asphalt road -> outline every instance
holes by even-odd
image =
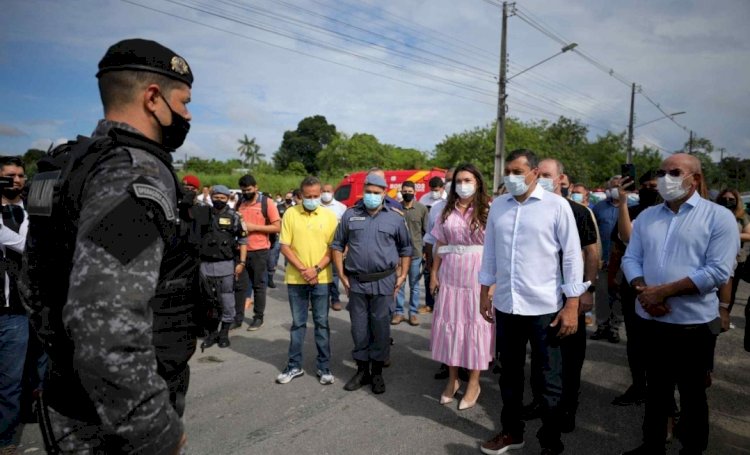
[[[315,352],[312,324],[309,320],[304,356],[305,375],[283,386],[273,382],[286,363],[291,318],[284,285],[269,290],[266,323],[258,332],[247,332],[244,328],[231,332],[231,347],[222,350],[215,346],[203,353],[197,352],[191,361],[192,374],[185,418],[189,454],[476,454],[480,443],[498,433],[502,404],[496,375],[484,371],[481,380],[482,392],[476,407],[465,411],[457,411],[457,402],[442,407],[437,401],[445,382],[433,379],[437,364],[430,359],[429,345],[431,315],[420,315],[421,326],[413,327],[405,323],[393,328],[392,366],[384,371],[387,393],[375,396],[367,387],[351,393],[344,391],[343,385],[356,369],[350,355],[351,343],[347,311],[331,312],[332,371],[336,377],[335,385],[321,386],[315,376]],[[582,392],[576,431],[562,436],[568,454],[617,454],[640,444],[643,406],[615,407],[609,402],[629,385],[624,336],[619,344],[589,340],[582,378]],[[750,454],[750,354],[742,349],[742,339],[746,322],[743,316],[750,285],[743,282],[738,293],[738,300],[732,320],[737,328],[720,336],[717,344],[714,380],[708,393],[711,416],[709,455]],[[43,452],[37,425],[25,427],[20,453]],[[535,434],[541,423],[535,420],[526,426],[526,448],[510,453],[531,454],[541,451]],[[680,446],[678,442],[669,444],[668,453],[676,455]],[[530,390],[526,389],[526,402],[530,401]]]

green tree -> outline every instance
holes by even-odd
[[[296,130],[285,132],[279,149],[273,156],[274,165],[279,170],[286,170],[292,162],[301,162],[309,174],[317,174],[318,170],[317,154],[336,137],[336,128],[334,124],[329,124],[324,116],[317,115],[312,117],[307,117],[300,121]]]
[[[243,162],[244,166],[252,169],[263,160],[264,154],[260,153],[260,147],[256,142],[256,138],[248,139],[248,136],[245,134],[243,139],[238,140],[240,145],[237,150]]]

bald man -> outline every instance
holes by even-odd
[[[637,294],[636,314],[643,319],[645,344],[649,347],[646,354],[647,393],[642,446],[625,453],[631,455],[665,453],[667,420],[673,400],[674,384],[679,388],[681,401],[680,438],[683,447],[680,454],[700,454],[706,450],[708,441],[708,407],[706,393],[707,375],[711,368],[716,337],[720,330],[719,303],[716,290],[730,278],[740,245],[738,229],[732,212],[701,197],[699,189],[703,177],[699,160],[689,154],[675,154],[663,161],[657,173],[658,192],[666,202],[647,209],[640,214],[633,225],[630,241],[622,261],[623,272]]]

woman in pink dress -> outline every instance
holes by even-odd
[[[440,400],[441,404],[449,404],[460,387],[458,367],[469,369],[469,382],[459,406],[460,411],[474,406],[480,393],[479,378],[481,370],[487,369],[493,355],[494,326],[483,319],[479,312],[480,285],[478,279],[481,263],[485,229],[489,208],[489,201],[481,173],[476,167],[470,164],[464,164],[456,168],[452,185],[444,209],[438,217],[431,233],[437,239],[429,291],[436,296],[431,337],[432,358],[449,366],[449,378]]]

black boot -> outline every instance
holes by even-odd
[[[369,366],[369,362],[357,360],[357,373],[345,384],[344,389],[348,391],[352,391],[356,390],[360,388],[364,385],[371,383],[371,378]]]
[[[230,346],[230,341],[228,335],[229,329],[232,323],[228,322],[222,322],[220,331],[218,335],[218,346],[221,348],[225,348]]]
[[[215,344],[219,341],[219,333],[214,331],[212,332],[211,332],[206,336],[201,344],[201,352],[204,352],[205,349],[209,348]]]
[[[274,281],[274,278],[273,274],[269,273],[268,276],[268,280],[267,287],[270,288],[275,288],[277,287]]]
[[[385,363],[381,361],[372,361],[371,385],[372,392],[376,394],[381,394],[385,392],[385,383],[382,374],[382,369]]]

